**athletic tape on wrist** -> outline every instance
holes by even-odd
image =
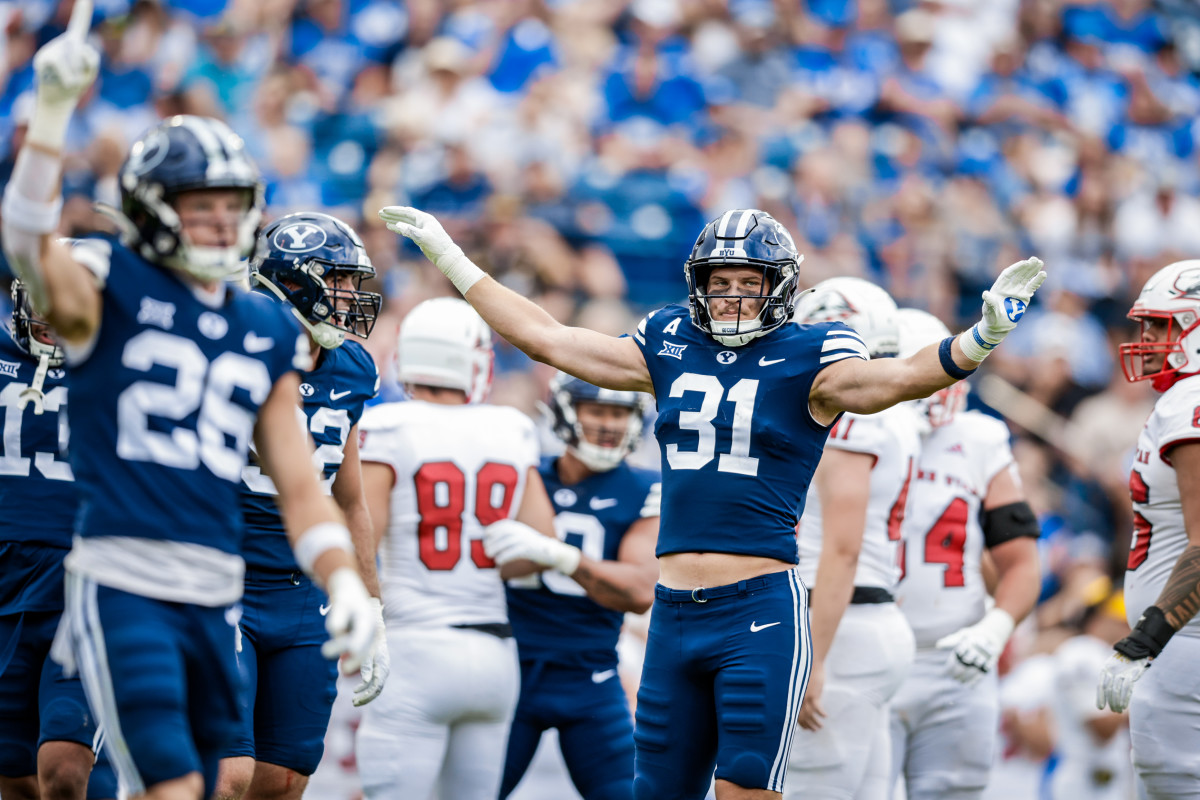
[[[951,336],[942,340],[939,346],[939,357],[942,368],[949,376],[958,380],[965,379],[975,372],[975,369],[966,370],[958,366],[954,361],[952,357],[951,347],[955,337]]]
[[[306,574],[312,577],[315,561],[327,550],[339,548],[350,554],[354,553],[352,541],[348,530],[344,524],[333,522],[326,522],[312,526],[301,535],[294,546],[294,553],[297,563]]]
[[[14,180],[6,187],[0,212],[6,224],[32,234],[42,235],[55,233],[59,225],[63,203],[61,196],[47,202],[38,202],[22,195]]]
[[[448,259],[450,263],[443,267],[438,266],[460,293],[465,295],[467,291],[486,275],[483,271],[468,258],[459,248],[458,253]]]

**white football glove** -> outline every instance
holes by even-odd
[[[578,568],[582,555],[580,549],[543,535],[524,523],[509,519],[504,519],[485,527],[483,541],[486,554],[501,567],[515,560],[524,559],[554,569],[570,577]]]
[[[965,355],[973,361],[982,361],[1015,327],[1023,315],[1033,295],[1046,278],[1043,262],[1035,256],[1010,265],[998,276],[991,289],[983,292],[982,319],[973,327],[960,335],[959,341]]]
[[[387,206],[377,212],[388,229],[413,241],[425,255],[455,286],[463,294],[486,275],[466,257],[462,250],[450,237],[436,218],[427,213],[414,208],[401,206]]]
[[[326,658],[334,659],[345,655],[340,667],[345,675],[359,671],[373,644],[378,630],[378,612],[361,579],[357,572],[349,567],[340,567],[329,577],[326,588],[329,599],[329,609],[325,619],[326,629],[331,638],[322,645],[322,653]]]
[[[98,73],[99,53],[86,39],[92,15],[92,0],[76,0],[66,31],[41,47],[34,56],[33,63],[36,79],[36,104],[27,135],[28,141],[55,151],[62,151],[69,119],[80,98],[93,83]]]
[[[370,702],[380,694],[390,673],[390,656],[387,644],[382,602],[376,598],[369,598],[376,615],[376,631],[370,648],[360,668],[362,681],[353,689],[354,696],[352,701],[354,706],[361,706]]]
[[[1152,663],[1149,658],[1132,658],[1118,652],[1113,652],[1102,669],[1097,689],[1097,707],[1102,710],[1107,706],[1115,713],[1123,713],[1129,705],[1135,684]]]
[[[967,686],[974,684],[994,668],[1014,627],[1014,620],[1008,612],[994,607],[976,624],[962,628],[938,640],[935,646],[941,649],[951,649],[947,662],[947,674]]]

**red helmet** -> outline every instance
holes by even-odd
[[[1120,344],[1120,352],[1123,371],[1128,381],[1153,380],[1155,389],[1164,391],[1180,378],[1200,371],[1200,297],[1200,259],[1175,262],[1161,269],[1149,278],[1127,316],[1141,325],[1140,341]],[[1154,341],[1144,341],[1150,324],[1156,321],[1166,322],[1166,331],[1163,337]],[[1145,359],[1156,355],[1163,357],[1160,367],[1151,373],[1146,371]]]

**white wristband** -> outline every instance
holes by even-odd
[[[967,358],[976,362],[981,362],[989,355],[999,342],[990,342],[982,337],[980,333],[980,323],[976,323],[974,326],[960,334],[958,338],[960,347]]]
[[[316,524],[304,532],[293,546],[294,553],[297,563],[306,574],[313,578],[314,562],[329,549],[341,549],[352,555],[354,551],[350,533],[344,524],[333,522]]]
[[[6,224],[31,234],[41,235],[54,234],[59,225],[63,203],[61,196],[47,202],[39,202],[22,195],[15,181],[10,181],[5,189],[2,206],[0,210]]]
[[[50,102],[38,96],[26,135],[26,143],[32,143],[49,150],[62,153],[71,117],[76,107],[75,102]]]
[[[438,267],[453,284],[459,292],[463,295],[480,280],[487,275],[465,255],[460,248],[455,247],[456,253],[448,253],[439,260]]]

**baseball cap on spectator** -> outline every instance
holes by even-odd
[[[432,40],[425,48],[423,52],[424,63],[430,73],[444,71],[462,75],[466,70],[470,54],[467,47],[458,40],[448,37],[439,37]]]
[[[921,9],[914,9],[897,16],[895,22],[895,37],[900,44],[933,44],[936,29],[936,21],[933,15]]]

